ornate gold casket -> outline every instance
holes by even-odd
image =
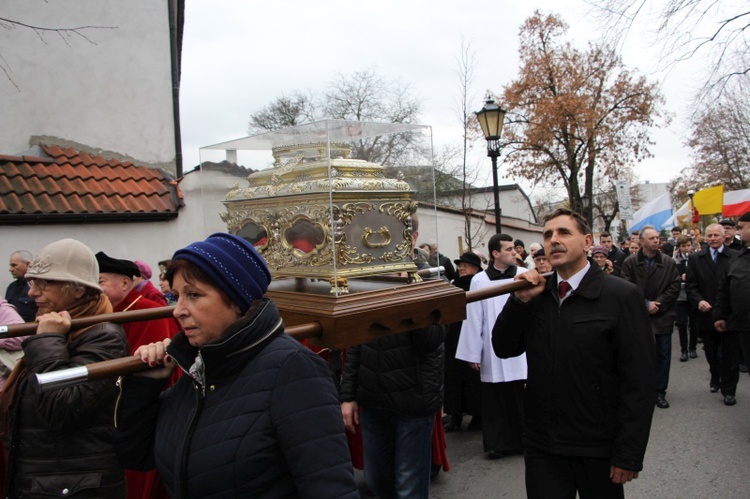
[[[230,232],[240,235],[253,243],[264,256],[275,276],[325,279],[330,282],[332,294],[348,293],[349,278],[408,272],[411,281],[418,281],[417,268],[413,261],[412,217],[417,208],[409,183],[403,178],[388,178],[382,165],[351,158],[350,144],[339,139],[361,139],[364,124],[357,122],[336,122],[326,121],[285,130],[281,137],[289,142],[271,147],[274,161],[271,168],[247,176],[248,186],[235,186],[228,194],[224,202],[227,211],[221,215]],[[403,131],[404,125],[370,124],[395,127],[395,131]],[[325,126],[325,135],[309,133]],[[297,134],[288,132],[296,128],[303,131]],[[267,134],[257,136],[262,141]]]
[[[321,347],[340,348],[438,323],[447,324],[465,319],[465,293],[441,279],[420,280],[413,256],[414,235],[419,227],[432,238],[437,234],[436,217],[417,225],[415,198],[434,204],[434,172],[430,154],[424,155],[422,164],[413,158],[408,166],[385,168],[380,164],[351,158],[350,146],[360,151],[379,145],[379,141],[415,141],[422,150],[430,151],[431,131],[428,126],[326,120],[204,147],[201,151],[202,157],[223,150],[229,163],[239,164],[238,150],[244,155],[242,162],[253,165],[266,162],[269,167],[247,176],[247,185],[236,185],[236,176],[217,183],[226,187],[222,203],[226,210],[221,217],[229,231],[247,238],[261,251],[275,276],[266,295],[276,303],[287,327],[313,324],[318,332],[309,341]],[[206,180],[207,191],[214,184]]]

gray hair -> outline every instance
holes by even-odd
[[[33,256],[29,251],[25,250],[18,250],[11,253],[11,258],[15,255],[17,255],[21,261],[28,264],[29,263],[33,260]]]

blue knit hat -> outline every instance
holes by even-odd
[[[241,237],[225,233],[215,233],[208,237],[205,241],[192,243],[186,247],[175,252],[171,260],[186,260],[197,266],[209,275],[229,297],[231,301],[240,307],[243,313],[248,309],[252,300],[261,298],[265,293],[272,279],[271,274],[264,259],[250,243]]]

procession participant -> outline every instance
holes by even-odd
[[[526,376],[526,359],[522,354],[511,359],[500,359],[493,353],[491,341],[492,328],[509,295],[502,295],[468,304],[455,358],[468,362],[472,368],[480,373],[481,384],[483,447],[487,459],[496,459],[522,451],[522,401]],[[503,281],[510,281],[519,273],[527,271],[514,265],[516,254],[513,239],[507,234],[494,234],[487,245],[491,255],[491,263],[485,271],[480,273],[472,280],[470,290],[475,291]]]
[[[164,295],[160,290],[156,288],[150,280],[152,276],[152,271],[150,266],[145,262],[141,260],[134,260],[133,262],[138,268],[139,274],[133,277],[133,281],[135,290],[146,298],[162,306],[167,306],[167,301]]]
[[[629,249],[624,251],[616,246],[613,241],[613,238],[610,232],[605,231],[600,234],[599,239],[600,245],[604,246],[607,250],[607,259],[611,261],[613,265],[613,273],[615,276],[619,276],[622,263],[629,254]]]
[[[463,321],[449,324],[445,339],[445,367],[444,388],[445,392],[443,410],[451,418],[445,425],[445,432],[461,430],[464,412],[473,416],[468,426],[470,430],[481,428],[481,387],[479,373],[473,369],[465,362],[455,358],[457,348]],[[480,258],[474,252],[464,252],[460,258],[454,261],[458,270],[458,276],[451,284],[469,292],[471,282],[475,275],[483,270]]]
[[[703,341],[705,356],[709,366],[710,379],[709,390],[713,393],[720,391],[724,398],[724,403],[730,406],[736,403],[736,390],[739,379],[739,357],[740,343],[736,330],[722,331],[716,329],[712,310],[716,304],[721,281],[737,253],[724,245],[724,228],[719,224],[711,224],[706,228],[705,235],[706,244],[703,250],[690,254],[688,258],[686,282],[685,287],[688,300],[695,313],[697,329]]]
[[[341,412],[347,431],[354,432],[357,424],[361,424],[364,458],[365,476],[368,486],[377,496],[385,498],[428,498],[433,459],[433,430],[442,401],[444,358],[444,327],[438,324],[384,337],[348,349],[341,382]]]
[[[534,253],[534,258],[535,268],[539,274],[543,274],[551,271],[552,269],[546,256],[544,248],[543,248]]]
[[[614,266],[612,261],[608,259],[608,255],[609,251],[604,245],[599,245],[597,246],[593,246],[590,251],[592,259],[593,259],[601,270],[608,274],[612,274],[614,270]]]
[[[516,292],[507,302],[494,327],[492,340],[495,353],[503,359],[526,353],[528,362],[524,412],[524,440],[527,494],[530,499],[574,498],[577,491],[582,499],[623,498],[623,484],[637,477],[642,468],[653,412],[654,368],[655,354],[653,341],[641,291],[633,284],[603,273],[585,257],[593,239],[585,219],[571,210],[559,209],[546,218],[543,231],[545,251],[556,273],[546,280],[535,271],[520,274],[515,280],[526,280],[535,287]]]
[[[542,245],[538,242],[534,242],[530,244],[529,253],[524,261],[525,267],[529,269],[535,268],[534,257],[536,253],[542,249]]]
[[[28,296],[29,287],[26,281],[25,274],[28,266],[33,258],[30,252],[23,250],[19,250],[12,253],[10,257],[9,270],[15,280],[6,288],[5,298],[10,304],[16,307],[16,309],[25,322],[30,322],[34,321],[36,315],[37,309],[33,299]]]
[[[20,337],[8,337],[0,339],[0,392],[5,382],[5,381],[19,359],[23,356],[22,343],[28,336],[22,336]],[[18,313],[15,307],[4,299],[0,297],[0,325],[20,324],[26,322]]]
[[[676,240],[673,261],[674,259],[681,281],[681,287],[679,296],[675,305],[676,311],[676,324],[678,328],[680,346],[681,350],[680,361],[685,362],[690,358],[697,358],[696,345],[697,347],[697,329],[695,313],[691,309],[687,298],[686,285],[688,257],[692,252],[692,241],[690,237],[686,235],[679,235]]]
[[[676,315],[675,304],[679,295],[681,281],[674,260],[659,251],[659,235],[653,226],[645,225],[639,233],[642,247],[637,253],[626,258],[621,269],[621,277],[637,285],[642,291],[656,345],[656,384],[655,405],[663,410],[670,407],[666,399],[671,363],[671,352],[672,336]]]
[[[128,260],[112,258],[101,251],[95,255],[100,269],[99,284],[112,303],[115,312],[142,310],[160,308],[161,305],[145,297],[135,289],[133,278],[140,275],[140,270],[134,262]],[[178,323],[172,318],[163,318],[127,323],[123,325],[132,353],[140,346],[172,337],[179,331]]]
[[[740,252],[744,250],[745,246],[741,239],[737,237],[737,224],[731,219],[721,219],[718,223],[724,228],[725,234],[724,245],[730,249]]]
[[[445,277],[449,282],[454,280],[458,275],[449,258],[438,251],[438,247],[437,243],[428,244],[430,253],[429,262],[433,267],[443,266],[444,270],[443,273]]]
[[[272,278],[264,260],[248,241],[234,235],[218,233],[175,252],[166,277],[178,300],[174,313],[184,330],[170,339],[140,347],[136,353],[145,363],[159,368],[123,378],[116,417],[118,454],[125,467],[145,470],[157,467],[171,496],[183,498],[224,497],[358,497],[335,386],[327,364],[286,333],[275,303],[263,297]],[[176,365],[186,373],[168,391],[160,392]]]
[[[96,255],[100,270],[99,284],[112,303],[115,312],[153,309],[166,305],[166,299],[159,302],[153,301],[137,290],[137,281],[144,272],[150,276],[150,268],[142,269],[133,261],[113,258],[100,251]],[[177,322],[172,318],[164,318],[144,321],[130,322],[123,325],[132,353],[141,346],[175,336],[179,329]],[[146,473],[136,470],[126,469],[128,499],[166,499],[167,493],[157,472],[153,470]],[[176,382],[177,371],[171,382]],[[151,283],[144,279],[141,283]],[[146,292],[150,292],[150,288],[145,288]]]
[[[746,212],[739,219],[738,224],[740,232],[740,237],[744,248],[730,263],[729,267],[722,277],[717,296],[716,304],[713,310],[714,325],[717,331],[726,334],[732,331],[739,335],[740,345],[744,351],[745,359],[750,358],[750,308],[748,304],[750,300],[750,212]]]
[[[32,262],[26,273],[30,286],[29,294],[38,305],[37,332],[23,342],[24,357],[16,366],[7,380],[0,398],[0,433],[10,432],[10,448],[4,497],[43,497],[124,498],[126,490],[124,471],[118,461],[113,448],[115,433],[112,422],[116,393],[114,380],[91,381],[46,393],[37,391],[30,381],[34,374],[51,372],[126,356],[129,351],[124,332],[118,324],[102,323],[71,332],[71,319],[111,313],[113,306],[98,284],[98,265],[93,253],[84,244],[72,239],[65,239],[47,245]]]

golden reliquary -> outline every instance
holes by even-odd
[[[382,165],[350,158],[350,146],[346,143],[319,142],[273,147],[274,167],[248,175],[248,187],[235,186],[227,195],[224,204],[227,210],[221,217],[230,231],[247,239],[262,253],[275,277],[291,277],[328,279],[333,294],[347,294],[349,278],[404,272],[409,274],[410,281],[420,281],[413,259],[412,216],[418,208],[409,185],[404,179],[387,178]]]

